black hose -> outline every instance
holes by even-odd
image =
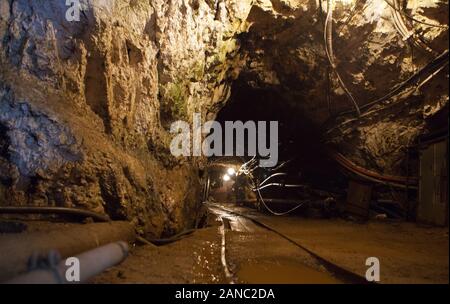
[[[361,106],[360,107],[361,110],[365,109],[369,107],[387,100],[397,95],[406,87],[414,83],[419,80],[421,76],[426,75],[431,71],[432,74],[434,72],[449,62],[449,51],[447,50],[440,55],[417,72],[406,80],[395,87],[394,89],[384,96]],[[337,114],[335,117],[338,117],[343,115],[355,113],[354,109],[353,110],[345,111]]]
[[[60,207],[50,207],[28,206],[0,206],[0,214],[50,214],[67,215],[78,216],[86,218],[91,218],[95,221],[100,222],[109,222],[110,220],[109,216],[86,210],[74,208]]]
[[[334,61],[332,32],[333,28],[332,23],[333,25],[333,0],[327,0],[327,16],[325,22],[324,33],[325,51],[330,65],[341,87],[344,91],[348,98],[352,103],[358,116],[361,114],[359,106],[356,100],[353,95],[347,87],[340,74],[338,70]]]
[[[178,241],[187,236],[195,232],[197,230],[195,229],[189,229],[184,231],[169,238],[156,239],[152,239],[148,240],[147,241],[157,246],[167,245],[168,244]]]
[[[403,15],[407,18],[414,22],[422,24],[433,27],[443,28],[448,29],[448,26],[446,25],[434,24],[422,21],[419,20],[408,14],[402,10],[398,8],[393,4],[387,0],[384,0],[391,8]]]

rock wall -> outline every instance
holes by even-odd
[[[68,22],[65,17],[68,8],[63,0],[0,0],[0,205],[41,205],[79,207],[109,214],[113,219],[127,219],[136,224],[138,232],[152,236],[168,235],[192,225],[199,209],[201,158],[175,159],[169,152],[169,124],[178,119],[190,120],[194,112],[202,112],[203,120],[212,119],[229,98],[231,85],[234,80],[245,82],[249,87],[275,89],[288,102],[321,126],[326,123],[327,140],[356,162],[383,172],[400,174],[402,170],[403,147],[424,130],[424,117],[440,111],[448,102],[447,68],[414,92],[387,101],[359,118],[349,115],[333,118],[338,111],[351,109],[347,98],[329,69],[324,49],[323,32],[325,1],[305,0],[82,0],[83,9],[78,22]],[[360,104],[382,95],[433,58],[434,54],[417,52],[396,30],[391,11],[382,0],[337,1],[334,18],[334,47],[339,71]],[[430,22],[446,24],[448,3],[440,1],[411,1],[414,16]],[[407,23],[439,54],[448,44],[447,29]]]
[[[254,4],[247,20],[252,24],[248,32],[241,35],[241,51],[245,56],[245,63],[239,79],[250,88],[267,88],[279,92],[281,100],[290,104],[309,117],[323,133],[327,143],[358,164],[381,173],[405,175],[406,147],[414,142],[420,134],[427,132],[427,120],[448,106],[448,65],[419,87],[416,83],[406,87],[393,97],[363,109],[360,118],[354,112],[343,115],[336,114],[355,110],[351,102],[331,69],[325,50],[324,27],[327,9],[327,1],[306,0],[261,0]],[[395,0],[340,1],[336,0],[333,15],[333,37],[332,41],[336,67],[346,86],[360,107],[384,96],[448,49],[448,1],[429,0],[398,1],[404,10],[404,14],[398,13],[408,31],[409,37],[403,36],[391,6]],[[418,22],[405,17],[405,13]]]
[[[65,19],[68,7],[63,0],[1,0],[0,5],[0,65],[1,69],[0,80],[0,205],[42,205],[86,208],[109,215],[114,219],[128,219],[135,223],[139,232],[153,236],[168,235],[193,225],[200,202],[200,188],[199,169],[202,159],[175,159],[169,152],[170,135],[167,127],[177,119],[190,119],[192,112],[201,112],[205,118],[208,113],[214,113],[226,99],[229,92],[229,79],[234,74],[233,61],[237,55],[236,34],[244,29],[246,15],[250,7],[248,1],[172,1],[116,0],[81,1],[83,9],[79,21],[70,22]]]

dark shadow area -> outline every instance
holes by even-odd
[[[268,187],[261,190],[261,194],[266,200],[277,199],[284,199],[289,200],[293,203],[300,201],[306,201],[311,202],[324,200],[331,197],[336,197],[345,194],[344,190],[347,186],[347,179],[338,169],[335,163],[329,159],[327,148],[323,143],[320,129],[310,121],[307,117],[303,115],[301,110],[282,98],[274,89],[255,89],[238,80],[233,86],[231,99],[217,116],[216,120],[220,122],[224,131],[226,121],[240,121],[244,122],[251,121],[266,121],[268,126],[269,121],[278,121],[279,125],[278,138],[278,165],[274,168],[257,168],[252,173],[254,178],[253,183],[260,183],[274,173],[285,173],[286,175],[274,177],[269,183],[277,183],[293,185],[297,185],[300,187]],[[253,158],[247,153],[248,135],[246,132],[246,156],[242,158],[242,163]],[[285,210],[291,203],[284,206],[276,201],[275,204]],[[236,144],[236,134],[234,134],[234,141]]]

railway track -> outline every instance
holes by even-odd
[[[256,217],[256,216],[247,214],[216,204],[207,203],[208,208],[215,214],[219,216],[223,224],[220,228],[222,241],[221,239],[221,261],[226,276],[230,283],[236,283],[238,279],[237,275],[231,271],[227,258],[227,248],[228,244],[226,240],[226,235],[227,231],[233,231],[232,225],[230,223],[229,216],[235,217],[240,223],[242,218],[243,219],[250,221],[257,226],[274,235],[288,242],[300,250],[306,253],[328,272],[332,276],[344,284],[373,284],[367,281],[365,277],[351,271],[324,258],[297,241]],[[243,224],[244,229],[247,229],[245,224]]]

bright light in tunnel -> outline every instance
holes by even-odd
[[[226,173],[223,177],[224,182],[225,181],[229,181],[231,179],[229,175],[227,174]]]
[[[233,168],[228,168],[227,172],[229,176],[232,176],[236,174],[236,170]]]

